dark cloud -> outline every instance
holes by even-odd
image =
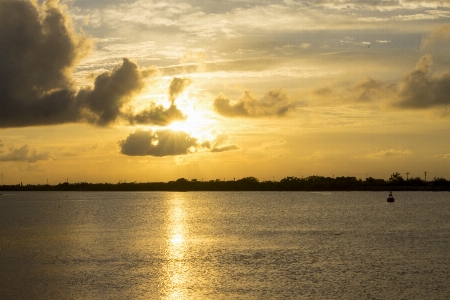
[[[124,115],[122,108],[129,103],[132,97],[141,91],[144,86],[144,79],[153,75],[157,71],[152,69],[140,70],[136,64],[125,58],[121,66],[116,68],[110,72],[106,72],[96,77],[93,89],[86,89],[82,90],[78,93],[77,98],[82,107],[87,109],[90,113],[89,121],[98,125],[108,125]]]
[[[185,115],[173,104],[167,109],[160,105],[151,104],[148,108],[134,115],[129,115],[129,120],[130,124],[150,124],[162,126],[166,126],[175,121],[182,121],[187,119],[187,116]]]
[[[192,83],[191,79],[185,78],[179,78],[175,77],[171,82],[170,86],[169,87],[169,101],[173,104],[175,100],[178,96],[180,94],[184,91],[186,87]]]
[[[289,112],[295,110],[296,104],[290,101],[290,100],[284,91],[280,89],[276,89],[268,92],[260,99],[257,99],[247,90],[240,99],[233,103],[225,95],[221,94],[214,99],[214,109],[220,114],[227,117],[246,117],[253,118],[278,116],[279,117],[283,117]]]
[[[134,62],[124,58],[122,64],[111,71],[105,72],[96,77],[92,88],[84,88],[77,91],[71,73],[80,59],[88,53],[91,47],[90,40],[76,32],[69,17],[65,13],[57,1],[47,1],[40,5],[33,1],[1,0],[0,6],[0,128],[58,124],[76,122],[87,122],[101,126],[105,126],[121,120],[130,123],[166,125],[175,120],[182,120],[186,118],[174,103],[177,96],[192,82],[188,79],[174,78],[169,88],[170,107],[165,109],[152,103],[143,111],[136,114],[130,113],[129,105],[132,98],[144,88],[146,79],[158,73],[156,68],[141,69]]]
[[[154,156],[161,157],[166,156],[183,155],[187,154],[201,146],[197,144],[197,139],[192,137],[185,132],[168,130],[147,131],[141,130],[136,130],[136,132],[129,135],[126,139],[119,142],[119,146],[121,147],[121,153],[130,156]]]
[[[227,142],[228,138],[228,135],[218,135],[216,139],[211,142],[210,141],[206,141],[200,144],[197,139],[182,131],[174,131],[169,129],[152,131],[137,130],[129,135],[125,140],[119,141],[119,145],[121,149],[122,154],[130,156],[152,156],[161,157],[165,156],[186,155],[197,151],[203,148],[207,148],[211,152],[216,153],[228,151],[239,150],[238,145],[221,145]]]
[[[415,70],[405,75],[399,82],[397,94],[399,100],[396,105],[403,108],[412,108],[416,109],[436,107],[437,106],[450,105],[450,73],[446,73],[440,76],[433,76],[429,69],[432,64],[431,55],[425,55],[417,62]]]
[[[90,49],[90,41],[84,37],[76,34],[71,26],[70,19],[66,17],[56,1],[48,1],[40,7],[35,6],[32,1],[23,1],[8,0],[0,2],[0,127],[26,126],[76,121],[79,117],[79,112],[72,89],[71,71],[76,64]],[[40,8],[43,12],[39,13]]]
[[[32,163],[39,161],[47,160],[52,158],[49,151],[44,152],[39,154],[36,149],[30,149],[29,145],[25,145],[19,148],[11,146],[6,153],[0,152],[3,155],[0,155],[0,162],[17,162],[22,161]]]

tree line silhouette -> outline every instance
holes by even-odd
[[[66,182],[55,185],[33,185],[29,184],[5,185],[0,186],[0,191],[370,191],[401,190],[422,191],[435,190],[450,191],[450,182],[444,178],[435,178],[431,181],[425,181],[418,177],[414,178],[405,179],[398,173],[394,173],[389,180],[377,179],[370,177],[364,180],[353,177],[338,177],[334,178],[321,176],[311,176],[304,178],[300,178],[293,176],[286,177],[278,181],[260,181],[254,177],[246,177],[236,180],[218,180],[200,181],[196,179],[188,180],[184,178],[180,178],[174,181],[164,182],[144,182],[140,183],[134,182],[120,182],[115,184],[109,183],[89,183],[85,182],[73,183]]]

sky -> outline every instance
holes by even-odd
[[[57,184],[63,182],[147,182],[175,180],[179,178],[203,180],[231,180],[251,176],[261,180],[280,180],[288,176],[351,176],[363,180],[369,177],[387,179],[395,172],[409,178],[450,178],[450,0],[367,0],[363,1],[335,0],[298,1],[294,0],[190,0],[186,1],[116,0],[91,1],[87,0],[0,0],[0,160],[1,184]]]

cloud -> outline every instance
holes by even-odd
[[[198,72],[202,72],[206,71],[206,64],[205,60],[207,55],[203,52],[196,52],[188,51],[182,58],[180,61],[181,63],[190,64],[194,63],[196,66],[196,71]]]
[[[361,102],[370,102],[375,99],[377,99],[383,92],[383,82],[378,80],[373,79],[367,76],[365,79],[356,83],[349,89],[352,94],[354,99]]]
[[[36,149],[32,148],[31,150],[27,144],[19,148],[15,148],[14,146],[9,147],[9,151],[4,154],[0,155],[0,162],[18,162],[22,161],[32,163],[39,161],[47,160],[52,158],[49,151],[44,152],[39,154]]]
[[[333,94],[333,90],[332,89],[328,87],[323,87],[325,88],[320,88],[316,89],[312,92],[314,95],[323,96],[321,97],[331,96]]]
[[[283,139],[279,139],[279,140],[272,141],[263,143],[260,147],[261,149],[265,150],[269,150],[278,148],[287,144],[287,141]]]
[[[244,92],[243,96],[237,101],[233,103],[225,95],[221,94],[214,99],[214,109],[221,115],[227,117],[246,117],[250,118],[271,117],[275,116],[280,117],[286,116],[291,111],[295,110],[296,104],[291,101],[283,90],[279,89],[275,89],[266,93],[261,99],[257,99],[248,91]]]
[[[167,109],[160,105],[159,106],[153,103],[151,103],[149,107],[138,113],[129,115],[128,118],[130,124],[151,124],[155,125],[166,126],[175,121],[182,121],[187,119],[187,116],[183,112],[179,110],[175,104],[176,99],[186,88],[192,81],[188,78],[183,78],[183,79],[175,77],[172,80],[168,89],[168,94],[169,100],[172,104]]]
[[[182,79],[174,78],[169,88],[169,98],[171,105],[167,110],[152,103],[141,112],[131,114],[130,103],[135,95],[142,91],[146,84],[145,80],[158,74],[157,67],[141,68],[127,58],[123,59],[122,64],[97,76],[92,87],[77,89],[71,74],[78,63],[91,49],[92,41],[76,31],[71,20],[57,0],[47,1],[40,5],[34,1],[23,1],[9,0],[0,2],[0,128],[61,124],[65,123],[86,122],[100,126],[105,126],[121,121],[130,123],[166,125],[174,120],[182,120],[186,118],[174,103],[177,96],[191,83],[190,79]]]
[[[184,155],[194,152],[197,147],[202,147],[197,143],[197,139],[192,137],[185,132],[168,130],[147,131],[141,130],[136,130],[135,133],[130,134],[126,139],[119,142],[119,146],[121,147],[121,153],[130,156],[154,156],[161,157],[165,156]]]
[[[446,40],[450,39],[450,24],[444,24],[436,28],[429,34],[424,38],[422,40],[421,44],[421,48],[425,48],[430,46],[438,42],[446,41]]]
[[[2,98],[0,102],[0,127],[27,126],[45,124],[52,124],[77,120],[79,111],[74,106],[75,98],[72,89],[73,82],[71,76],[71,72],[80,59],[89,51],[91,45],[89,40],[81,35],[76,34],[70,20],[64,13],[58,1],[47,1],[40,7],[33,1],[0,1],[0,94]]]
[[[209,151],[215,153],[225,152],[228,151],[239,150],[239,147],[236,145],[223,145],[228,143],[229,135],[225,134],[219,134],[214,141],[210,142],[205,142],[201,145],[207,148],[213,148]]]
[[[185,115],[173,104],[167,109],[160,105],[151,104],[148,108],[134,115],[129,115],[129,120],[130,124],[150,124],[162,126],[166,126],[175,121],[182,121],[187,119],[187,116]]]
[[[211,152],[216,153],[224,152],[228,151],[239,150],[239,147],[236,145],[227,145],[229,146],[218,147],[211,149]]]
[[[346,101],[350,101],[362,103],[374,103],[384,101],[388,101],[389,106],[405,109],[427,109],[442,106],[450,105],[450,71],[439,76],[433,75],[431,68],[433,63],[431,55],[425,55],[418,60],[414,70],[407,73],[400,78],[395,82],[385,82],[368,77],[361,81],[354,83],[350,88],[341,87],[337,86],[332,89],[328,87],[320,88],[312,91],[312,95],[326,99],[342,99]]]
[[[400,150],[390,149],[388,150],[383,150],[372,154],[366,155],[369,157],[374,157],[372,158],[381,157],[403,157],[408,156],[412,153],[411,150]]]
[[[188,78],[180,78],[174,77],[176,78],[173,78],[169,87],[169,101],[173,104],[176,98],[184,91],[186,87],[192,83],[192,81]]]
[[[123,114],[121,110],[126,104],[128,104],[133,96],[141,91],[144,86],[144,79],[158,72],[153,68],[142,70],[134,63],[124,57],[122,66],[117,67],[110,72],[106,72],[96,77],[93,89],[84,89],[79,92],[77,96],[81,106],[87,108],[92,113],[89,118],[89,121],[98,125],[107,125],[115,121]]]
[[[395,105],[402,108],[411,108],[415,109],[428,108],[450,104],[450,72],[444,74],[440,76],[433,76],[430,71],[430,67],[432,64],[432,60],[431,55],[424,55],[418,62],[414,71],[408,73],[402,78],[398,84],[398,93],[397,91],[398,100]]]
[[[214,141],[205,141],[200,144],[198,140],[187,133],[180,131],[175,131],[167,129],[153,131],[139,130],[139,129],[132,133],[124,140],[118,142],[122,154],[130,156],[154,156],[158,157],[169,156],[185,155],[194,153],[204,148],[210,149],[209,152],[216,153],[224,152],[228,151],[239,150],[238,145],[222,145],[227,143],[228,139],[228,135],[224,134],[218,135]]]

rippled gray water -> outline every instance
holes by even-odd
[[[322,193],[292,192],[183,192],[179,193],[149,192],[28,192],[5,192],[0,198],[0,299],[450,299],[450,192],[395,192],[396,203],[386,203],[387,193],[371,192],[344,192]]]

